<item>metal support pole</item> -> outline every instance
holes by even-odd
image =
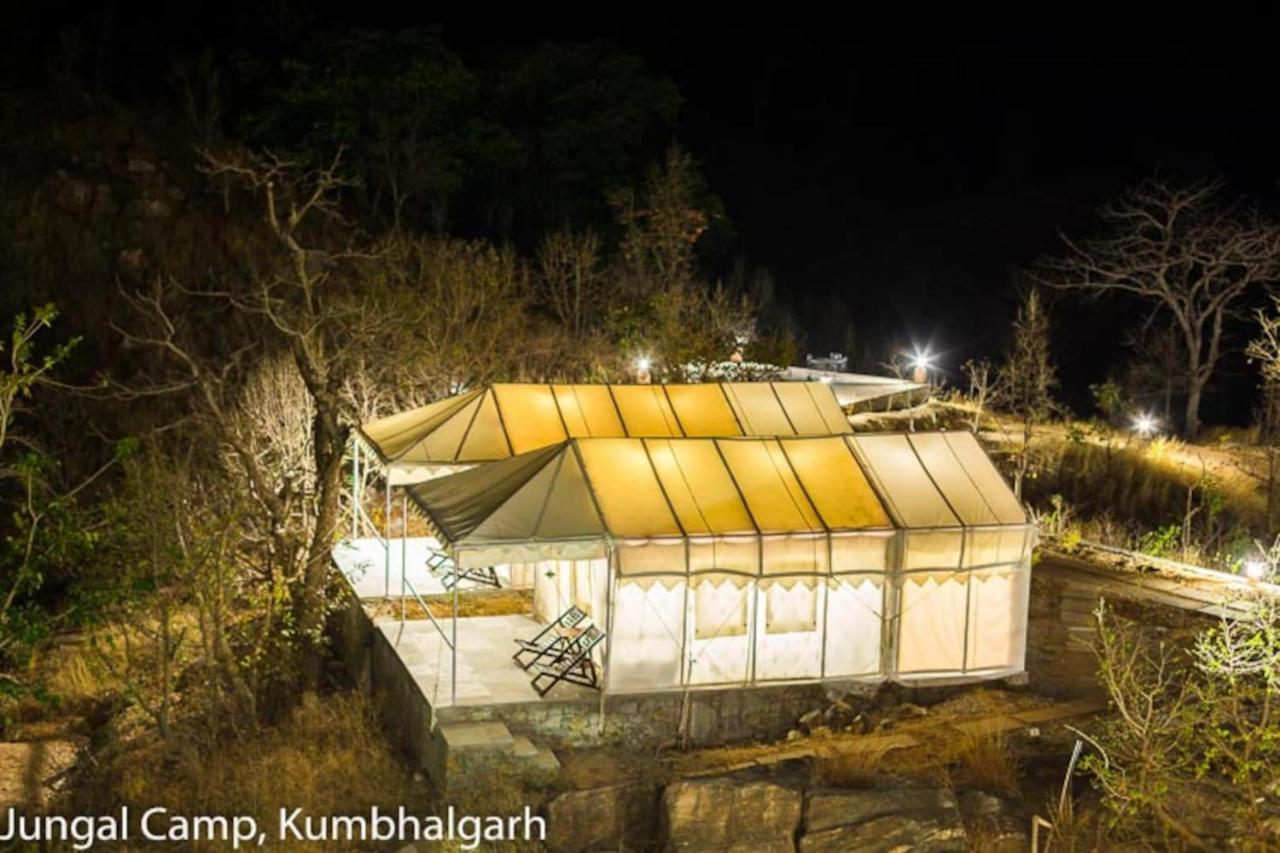
[[[829,530],[826,534],[827,556],[827,575],[815,583],[815,596],[820,587],[823,596],[820,658],[819,679],[826,680],[826,662],[828,641],[829,637],[830,599],[833,583],[840,583],[834,573],[833,554],[834,548],[831,534]]]
[[[901,586],[906,583],[904,567],[907,544],[906,539],[906,531],[899,530],[894,533],[894,538],[889,550],[888,565],[882,595],[881,675],[886,680],[895,680],[897,675],[897,657],[901,624]]]
[[[617,579],[614,563],[614,550],[610,545],[606,558],[606,611],[605,626],[606,644],[603,665],[604,671],[600,689],[599,714],[599,733],[604,734],[606,723],[606,703],[610,678],[613,643],[612,631],[616,593]]]
[[[407,574],[407,536],[408,520],[407,493],[402,493],[402,524],[401,547],[401,565],[402,585],[403,587],[403,579]],[[388,541],[388,551],[390,546]],[[388,578],[388,588],[389,586],[389,576]]]
[[[409,592],[404,583],[404,556],[401,555],[401,628],[404,629],[404,593]],[[387,556],[389,560],[392,549],[392,540],[390,540],[390,530],[387,531]],[[392,508],[392,501],[388,484],[387,511],[387,517],[390,517],[390,508]],[[431,720],[431,724],[435,724],[434,716]],[[435,711],[434,709],[430,711],[434,715]]]
[[[459,615],[458,588],[458,582],[454,583],[453,590],[453,618],[451,628],[451,651],[452,655],[451,678],[451,705],[456,706],[457,666],[458,653],[457,648],[458,619]]]
[[[351,527],[351,540],[357,539],[359,532],[359,521],[360,501],[359,497],[360,467],[360,456],[361,450],[359,442],[352,437],[351,441],[352,449],[352,468],[351,491],[352,510]]]
[[[384,511],[384,547],[385,551],[384,570],[384,597],[389,594],[389,586],[391,551],[391,525],[393,504],[392,499],[392,487],[390,481],[390,471],[384,471],[385,506]]]

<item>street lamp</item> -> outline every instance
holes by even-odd
[[[634,361],[635,379],[638,384],[649,384],[652,380],[651,372],[652,366],[652,360],[646,355],[639,355]]]
[[[917,351],[914,356],[912,361],[913,373],[913,381],[918,384],[928,384],[928,372],[931,365],[932,357],[927,350],[923,352]]]

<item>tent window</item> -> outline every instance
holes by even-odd
[[[804,583],[794,583],[789,590],[783,583],[771,583],[766,590],[766,633],[771,634],[804,633],[817,631],[817,596],[814,588]]]
[[[697,584],[695,591],[695,638],[703,640],[721,637],[746,636],[748,627],[748,602],[746,594],[733,581],[725,579],[718,581],[705,580]]]

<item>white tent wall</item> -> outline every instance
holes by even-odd
[[[616,692],[643,691],[678,687],[682,682],[687,587],[684,577],[667,576],[619,580],[616,586],[610,635],[611,651],[607,676],[610,690]]]
[[[687,686],[729,685],[784,680],[916,678],[1008,674],[1022,670],[1030,567],[1027,528],[989,532],[983,552],[972,557],[1015,556],[1019,561],[971,570],[949,568],[906,571],[911,535],[832,536],[830,557],[812,546],[812,537],[792,537],[785,546],[810,554],[808,566],[790,575],[728,573],[619,575],[613,607],[610,693],[641,692]],[[945,562],[962,563],[961,537],[951,530],[940,536],[913,534],[931,544],[918,554],[943,554]],[[631,567],[656,570],[660,555],[679,563],[679,549],[670,543],[641,548],[632,543]],[[828,574],[829,561],[846,573]],[[794,570],[803,563],[787,560]]]
[[[856,677],[872,677],[880,674],[882,663],[882,615],[884,611],[885,582],[883,578],[870,575],[850,575],[829,579],[826,583],[826,600],[825,645],[822,675],[827,678]]]
[[[972,571],[911,572],[903,576],[898,589],[899,621],[895,675],[917,678],[927,676],[1012,673],[1023,669],[1030,576],[1029,559],[1020,563]]]
[[[823,673],[823,639],[826,628],[826,601],[827,585],[813,577],[765,580],[757,583],[756,608],[757,620],[754,681],[822,678]]]
[[[1024,664],[1027,626],[1026,619],[1030,590],[1030,570],[1022,565],[973,572],[970,582],[969,626],[966,667],[968,671],[1022,671]]]
[[[898,674],[945,672],[960,673],[964,668],[966,611],[968,586],[968,574],[956,572],[917,572],[909,575],[901,581],[897,667]]]
[[[535,563],[513,564],[512,576],[531,577],[534,593],[534,615],[542,622],[552,622],[571,606],[577,606],[602,628],[607,624],[609,574],[608,559],[590,560],[546,560]]]
[[[693,577],[690,582],[689,628],[686,640],[688,656],[688,684],[698,685],[747,683],[750,679],[753,625],[756,615],[754,583],[750,578],[729,574],[710,573]]]

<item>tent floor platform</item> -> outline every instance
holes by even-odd
[[[405,540],[402,547],[400,539],[392,539],[389,565],[386,552],[380,540],[372,538],[345,539],[336,544],[332,551],[332,562],[347,580],[360,600],[372,600],[401,597],[401,563],[406,567],[408,581],[420,596],[444,595],[447,591],[438,577],[427,569],[427,560],[432,552],[440,550],[440,543],[432,537],[413,537]],[[460,590],[486,588],[479,584],[464,580],[459,585]]]
[[[452,656],[447,643],[430,620],[377,620],[376,627],[399,659],[428,703],[438,711],[452,707],[494,706],[552,702],[578,702],[598,700],[599,692],[562,682],[542,697],[531,687],[532,674],[519,667],[512,658],[516,648],[514,638],[530,639],[545,627],[530,617],[519,615],[460,618],[458,622],[457,641],[458,645],[456,703],[451,696]],[[446,634],[450,633],[453,619],[439,619],[439,625]]]

